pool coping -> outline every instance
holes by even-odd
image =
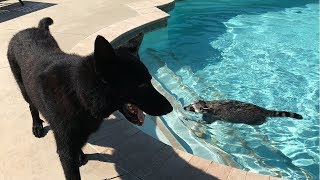
[[[93,43],[97,35],[103,35],[112,45],[115,48],[121,45],[134,37],[141,32],[146,33],[156,29],[164,27],[167,25],[167,21],[170,15],[167,12],[173,9],[175,5],[175,0],[151,0],[147,1],[143,1],[130,3],[125,5],[137,12],[139,15],[108,26],[92,34],[78,42],[70,51],[82,55],[88,55],[94,51]],[[201,162],[207,164],[206,169],[203,169],[203,171],[220,179],[257,179],[267,179],[271,180],[280,179],[272,176],[264,175],[242,170],[228,166],[220,164],[214,162],[185,152],[182,147],[177,141],[170,138],[173,145],[172,149],[181,157],[187,156],[190,162],[192,160],[197,162]],[[102,152],[93,145],[88,145],[97,152],[101,153]],[[201,169],[201,165],[196,163],[193,166]],[[155,116],[154,122],[160,123]],[[107,151],[112,151],[112,149],[107,149]],[[154,141],[158,141],[155,138]]]
[[[174,8],[175,4],[175,0],[150,0],[148,1],[143,1],[126,4],[125,5],[137,12],[140,15],[125,20],[111,25],[100,30],[90,35],[84,39],[78,42],[70,51],[75,52],[80,55],[87,55],[93,52],[93,43],[97,35],[102,35],[111,43],[113,47],[117,47],[134,37],[141,32],[145,33],[160,28],[167,26],[167,20],[170,16],[167,12]]]

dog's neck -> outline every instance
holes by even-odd
[[[80,101],[81,106],[83,106],[86,110],[90,111],[91,115],[96,118],[104,118],[109,116],[110,114],[119,109],[118,100],[115,99],[112,90],[112,88],[100,81],[100,80],[96,74],[94,66],[95,66],[94,61],[93,55],[91,55],[82,58],[80,62],[76,66],[76,72],[73,76],[74,81],[76,84],[76,93]]]

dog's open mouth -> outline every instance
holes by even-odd
[[[120,111],[128,120],[134,124],[139,125],[139,126],[143,125],[145,116],[143,113],[142,109],[141,111],[137,106],[127,103],[129,104],[124,104],[120,110]]]

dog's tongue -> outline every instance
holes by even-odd
[[[131,104],[128,104],[127,107],[129,110],[131,114],[136,114],[137,121],[132,122],[134,121],[131,122],[140,126],[143,125],[145,117],[145,116],[142,110],[141,111],[138,107]]]
[[[141,110],[137,108],[137,116],[139,120],[139,125],[143,125],[145,117],[145,116],[142,110]]]

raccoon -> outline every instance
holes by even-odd
[[[297,119],[304,119],[301,115],[292,112],[282,111],[268,110],[253,104],[234,100],[207,101],[200,100],[185,107],[184,106],[184,110],[203,114],[203,119],[206,123],[210,124],[215,121],[220,120],[233,123],[242,123],[252,125],[260,125],[266,122],[266,117],[289,117]]]

